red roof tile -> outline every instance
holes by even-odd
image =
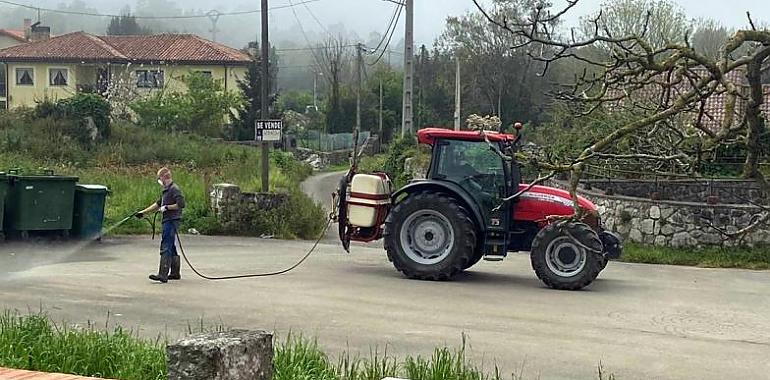
[[[147,61],[172,61],[183,62],[188,61],[192,62],[209,61],[226,62],[230,61],[237,62],[249,62],[249,56],[235,49],[203,39],[191,34],[159,34],[161,35],[138,36],[109,36],[99,37],[105,42],[114,47],[132,60]]]
[[[249,56],[235,49],[189,34],[165,34],[145,36],[96,36],[83,32],[76,32],[50,38],[49,40],[19,45],[0,50],[0,60],[41,61],[39,60],[60,61],[159,62],[196,63],[223,63],[244,64],[250,61]]]
[[[27,42],[24,31],[19,30],[5,29],[0,29],[0,34],[13,38],[21,42]]]

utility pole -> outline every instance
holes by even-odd
[[[384,139],[383,134],[383,89],[382,78],[380,78],[379,83],[379,106],[378,135],[378,152],[381,152],[381,148]]]
[[[355,128],[353,136],[354,140],[354,150],[353,152],[354,158],[357,154],[357,150],[358,138],[360,133],[361,125],[361,109],[360,105],[361,101],[362,85],[363,56],[362,53],[364,49],[363,44],[358,43],[356,47],[357,53],[357,74],[356,78],[357,82],[356,101],[356,121]]]
[[[413,50],[413,33],[414,25],[413,14],[414,10],[413,3],[414,0],[405,0],[406,21],[405,24],[404,77],[403,96],[402,125],[402,137],[412,132],[413,124],[413,101],[412,97],[413,91],[413,76],[414,72],[413,61],[414,57]]]
[[[461,90],[460,61],[459,54],[457,54],[456,61],[455,98],[454,123],[454,130],[460,130],[460,126],[461,124],[460,120],[461,116]]]
[[[268,0],[261,0],[261,28],[262,32],[261,39],[261,107],[260,119],[265,120],[269,119],[269,104],[268,100],[269,92],[269,49],[268,26]],[[261,174],[262,192],[269,192],[269,142],[262,140],[261,147],[261,164],[262,170]]]
[[[318,73],[314,71],[313,91],[313,103],[314,111],[317,111],[317,77]]]
[[[212,29],[211,27],[210,31],[212,34],[212,41],[216,42],[217,40],[217,32],[219,31],[217,27],[218,20],[221,14],[219,11],[215,10],[211,10],[205,14],[208,16],[208,17],[212,24]]]

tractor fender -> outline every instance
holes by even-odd
[[[433,180],[418,180],[412,182],[393,193],[391,197],[392,203],[395,205],[401,195],[427,191],[440,192],[444,193],[458,200],[464,208],[472,214],[475,223],[482,233],[486,230],[486,225],[483,221],[482,215],[480,210],[476,203],[466,190],[455,184],[450,182]]]

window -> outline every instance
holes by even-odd
[[[16,72],[16,84],[19,85],[30,85],[28,86],[34,85],[34,72],[33,68],[17,68],[15,72]]]
[[[204,77],[210,79],[212,78],[212,72],[210,71],[197,71],[197,73],[202,75]]]
[[[434,173],[436,177],[456,183],[467,191],[488,209],[493,208],[497,198],[505,195],[505,173],[502,158],[491,149],[486,142],[478,142],[451,140],[440,140],[435,150],[439,148],[437,166]]]
[[[137,87],[144,88],[159,88],[163,87],[164,83],[164,74],[162,70],[136,70],[137,80]]]
[[[68,82],[68,70],[65,68],[53,68],[49,70],[49,85],[54,86],[67,86]]]

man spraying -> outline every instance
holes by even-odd
[[[140,219],[147,214],[157,211],[162,212],[162,221],[159,270],[157,275],[151,274],[148,279],[166,284],[169,280],[177,280],[181,279],[180,270],[180,258],[176,250],[175,242],[177,231],[185,203],[184,197],[181,191],[173,182],[171,172],[168,168],[164,167],[157,172],[157,179],[158,183],[163,189],[160,199],[143,210],[136,213],[136,217]]]

